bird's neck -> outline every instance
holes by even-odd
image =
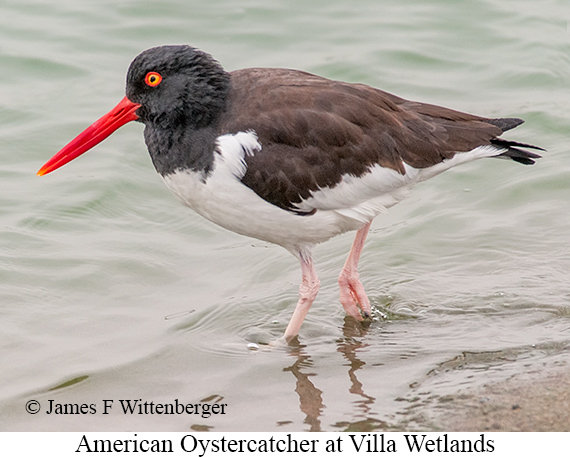
[[[181,126],[167,129],[150,125],[146,125],[144,135],[148,150],[157,172],[163,176],[182,170],[188,169],[193,171],[202,173],[206,176],[211,170],[214,158],[217,134],[214,125],[201,128],[194,128],[186,126]]]

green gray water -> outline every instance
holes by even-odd
[[[570,9],[567,0],[514,0],[210,1],[5,1],[0,2],[0,204],[0,430],[190,430],[239,431],[366,430],[429,426],[430,400],[534,370],[547,371],[567,363],[570,341],[570,153],[567,141],[570,133]],[[126,69],[134,56],[147,47],[186,42],[212,53],[228,69],[252,66],[296,67],[332,78],[366,83],[410,98],[488,116],[518,116],[528,121],[506,137],[548,148],[544,158],[531,168],[500,160],[485,160],[459,167],[417,187],[411,198],[375,221],[361,261],[361,277],[375,309],[375,319],[367,327],[344,317],[335,281],[351,243],[351,233],[316,248],[315,257],[323,287],[303,327],[298,347],[251,351],[247,343],[271,341],[283,332],[296,302],[300,272],[296,260],[282,249],[221,230],[181,206],[167,191],[149,161],[139,124],[129,124],[85,156],[44,178],[35,177],[35,171],[65,143],[122,99]],[[140,399],[162,403],[216,401],[228,404],[227,414],[208,418],[190,416],[99,414],[45,415],[49,401],[100,405],[104,399]],[[39,400],[43,410],[32,416],[23,409],[29,399]],[[406,400],[425,399],[415,410]]]

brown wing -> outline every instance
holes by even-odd
[[[248,168],[242,182],[263,198],[280,207],[291,210],[293,205],[310,196],[310,192],[325,187],[333,187],[346,174],[362,176],[376,163],[405,174],[403,162],[420,169],[431,166],[458,153],[468,151],[482,145],[488,145],[504,131],[521,123],[518,119],[491,120],[433,105],[411,102],[366,85],[337,82],[299,71],[282,69],[246,69],[232,72],[228,107],[221,121],[220,133],[255,130],[262,145],[262,151],[246,159]]]

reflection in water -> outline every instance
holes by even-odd
[[[360,397],[355,403],[358,411],[354,416],[362,419],[354,422],[339,422],[332,425],[336,428],[341,428],[347,431],[359,431],[363,432],[370,431],[380,428],[389,428],[386,423],[370,417],[375,398],[366,394],[363,384],[358,380],[356,372],[364,366],[365,362],[357,357],[357,352],[369,345],[363,341],[371,322],[359,322],[352,318],[347,316],[344,321],[343,330],[343,337],[337,340],[337,352],[341,353],[348,362],[348,376],[350,380],[349,392]],[[304,422],[310,425],[310,431],[322,431],[320,416],[326,407],[323,403],[322,396],[323,392],[311,381],[310,377],[316,377],[317,373],[307,371],[314,366],[311,357],[306,351],[306,347],[295,340],[290,348],[290,355],[296,358],[295,362],[283,370],[293,373],[296,379],[296,386],[295,391],[299,395],[301,411],[306,415]]]
[[[362,383],[356,378],[356,371],[365,365],[365,362],[359,359],[356,355],[357,350],[370,346],[357,338],[365,336],[369,327],[369,321],[361,323],[347,316],[344,323],[343,330],[343,338],[337,341],[337,352],[341,352],[348,361],[350,367],[348,372],[351,383],[350,393],[360,396],[362,399],[355,402],[365,415],[370,412],[371,406],[374,402],[375,398],[364,394]]]
[[[321,431],[321,424],[319,418],[324,407],[322,399],[322,391],[316,387],[308,377],[317,375],[314,373],[303,373],[302,370],[312,366],[312,362],[309,355],[304,355],[304,346],[300,345],[292,348],[291,355],[297,358],[293,365],[284,369],[284,371],[291,371],[297,380],[295,390],[299,396],[300,400],[300,410],[307,415],[304,422],[310,425],[310,431]]]

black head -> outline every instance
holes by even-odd
[[[126,96],[133,102],[141,105],[136,114],[147,125],[159,128],[175,128],[179,126],[201,128],[210,125],[224,108],[226,96],[229,88],[229,76],[218,62],[206,53],[187,45],[164,46],[148,49],[137,56],[130,65],[127,75]]]
[[[163,46],[146,50],[134,59],[128,71],[127,78],[126,97],[112,110],[90,126],[58,152],[38,171],[38,175],[47,174],[89,150],[127,122],[140,121],[145,124],[145,140],[156,169],[163,175],[181,168],[188,168],[206,173],[210,170],[213,160],[213,151],[215,147],[217,120],[224,109],[230,84],[229,74],[208,54],[189,46]]]

